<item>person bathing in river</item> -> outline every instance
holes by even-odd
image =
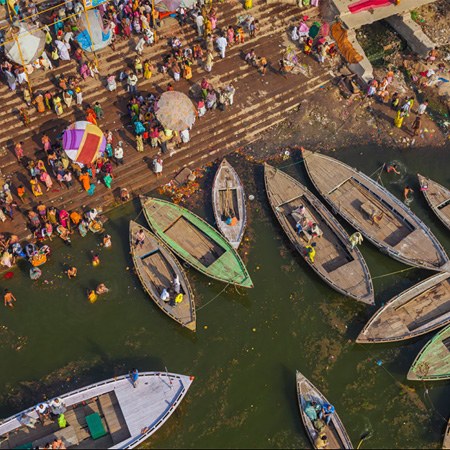
[[[389,173],[394,173],[398,175],[401,173],[397,170],[398,165],[394,163],[390,163],[386,165],[386,172]]]
[[[404,202],[405,201],[411,200],[410,199],[409,195],[413,193],[414,193],[414,191],[409,185],[405,186],[403,193],[404,198]]]
[[[92,265],[94,266],[98,266],[100,263],[100,259],[98,254],[94,254],[92,258]]]
[[[67,275],[69,279],[74,278],[77,276],[77,268],[74,266],[72,266],[66,271],[65,272]]]
[[[97,295],[101,295],[109,292],[109,290],[104,283],[101,283],[96,287],[95,292]]]
[[[110,248],[112,245],[111,235],[105,234],[103,238],[103,246],[106,248]]]

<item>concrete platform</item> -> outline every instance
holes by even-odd
[[[400,0],[400,5],[395,5],[393,0],[389,5],[355,13],[350,13],[349,6],[358,2],[358,0],[331,0],[331,6],[335,13],[335,15],[339,15],[341,19],[348,27],[357,29],[364,25],[370,24],[376,21],[384,19],[394,15],[400,15],[406,12],[420,7],[421,6],[431,3],[436,0]]]

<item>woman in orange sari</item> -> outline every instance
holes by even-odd
[[[90,178],[88,173],[82,173],[79,178],[79,179],[82,184],[84,190],[87,191],[90,189]]]

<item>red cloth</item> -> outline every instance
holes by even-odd
[[[100,136],[92,134],[88,134],[84,142],[83,146],[80,150],[77,158],[77,162],[84,164],[88,164],[92,162],[97,152],[99,146]]]
[[[360,0],[348,6],[349,11],[353,14],[363,11],[366,11],[370,9],[374,9],[387,6],[394,4],[394,0]]]

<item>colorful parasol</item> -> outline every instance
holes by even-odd
[[[98,158],[99,154],[104,152],[106,147],[106,139],[99,127],[87,121],[78,121],[71,125],[64,131],[63,138],[63,148],[69,158],[73,161],[83,165],[92,163],[94,161]]]
[[[169,91],[163,93],[158,101],[155,109],[157,118],[164,127],[174,131],[182,131],[191,128],[195,122],[196,114],[196,109],[188,96],[180,92],[174,91]]]

